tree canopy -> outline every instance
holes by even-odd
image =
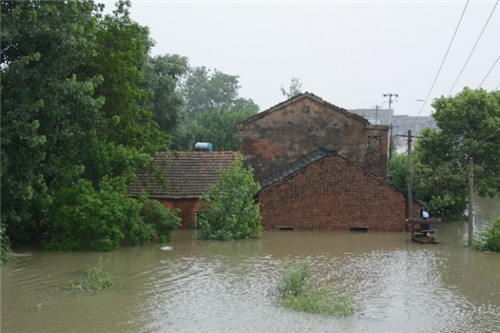
[[[463,91],[452,97],[441,97],[435,100],[433,104],[435,111],[433,115],[440,130],[426,129],[422,132],[422,138],[415,143],[414,186],[416,194],[428,203],[428,208],[437,215],[461,215],[465,211],[467,195],[468,159],[473,156],[474,162],[474,191],[481,196],[494,196],[500,194],[500,141],[500,91],[488,92],[482,89],[474,90],[465,87]]]
[[[169,147],[170,138],[159,129],[149,109],[149,101],[152,95],[145,87],[144,70],[152,43],[148,30],[130,19],[128,10],[130,1],[119,1],[112,15],[102,15],[103,6],[88,1],[2,1],[1,59],[2,145],[1,157],[2,227],[14,242],[44,239],[50,241],[80,223],[78,214],[68,215],[62,226],[58,218],[70,204],[76,209],[77,203],[99,207],[104,196],[120,209],[133,206],[123,200],[124,187],[134,179],[136,169],[150,166],[156,153]],[[120,229],[125,241],[132,242],[127,236],[133,234],[128,230]],[[88,194],[80,201],[75,199],[79,189]],[[99,235],[88,231],[87,235],[99,244]],[[139,214],[139,223],[147,223]],[[152,234],[140,239],[146,242]],[[110,239],[109,233],[101,239]],[[134,227],[121,224],[122,228]]]
[[[174,133],[173,149],[192,151],[196,142],[211,142],[216,150],[221,151],[226,150],[239,151],[239,133],[236,124],[250,117],[258,112],[258,107],[252,100],[239,97],[239,89],[238,76],[225,74],[217,70],[212,72],[204,67],[196,67],[189,70],[186,77],[181,84],[180,91],[186,102],[184,111],[185,119]]]
[[[244,167],[243,162],[243,157],[239,154],[236,160],[232,164],[230,168],[226,171],[220,170],[217,184],[212,186],[207,194],[203,195],[201,199],[204,205],[209,210],[200,216],[200,226],[201,228],[200,237],[204,239],[229,240],[248,238],[256,238],[260,237],[262,231],[262,227],[260,223],[261,216],[260,211],[260,206],[255,202],[254,197],[260,189],[260,184],[253,179],[253,169]]]

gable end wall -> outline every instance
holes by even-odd
[[[293,227],[295,229],[322,230],[348,230],[352,227],[366,226],[373,231],[404,231],[406,226],[406,196],[384,181],[367,172],[338,155],[334,155],[321,160],[290,177],[263,190],[259,194],[259,202],[262,206],[262,224],[265,229],[277,229],[281,226]],[[420,206],[414,205],[414,216],[419,216]]]

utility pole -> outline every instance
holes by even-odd
[[[412,218],[413,216],[412,201],[413,203],[412,188],[412,138],[421,138],[421,136],[412,136],[411,131],[412,130],[408,130],[407,135],[397,135],[395,136],[403,137],[407,137],[408,147],[408,154],[407,177],[407,218]]]
[[[393,142],[392,129],[392,120],[389,122],[391,123],[391,127],[389,140],[388,145],[388,151],[389,159],[393,158],[392,157],[391,150],[391,146]],[[393,97],[399,97],[399,95],[397,94],[389,93],[387,94],[383,94],[383,97],[388,97],[389,99],[389,115],[392,116],[391,112],[392,98]],[[377,116],[378,114],[378,104],[377,106]]]
[[[383,94],[383,97],[389,97],[389,111],[390,113],[392,102],[392,97],[396,97],[396,98],[400,96],[397,94],[389,93],[387,94]]]
[[[473,201],[473,179],[474,181],[473,165],[474,165],[472,156],[470,156],[469,159],[469,165],[468,188],[469,194],[468,198],[469,198],[468,220],[468,246],[471,247],[473,242],[473,220],[474,216]]]
[[[408,219],[413,217],[412,208],[412,199],[413,201],[412,194],[412,139],[411,130],[408,130],[407,138],[408,144],[408,156],[407,177],[407,192],[408,190],[407,197],[407,215]]]

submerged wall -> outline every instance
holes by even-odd
[[[337,154],[321,159],[291,176],[263,189],[259,194],[259,202],[262,206],[262,224],[265,229],[277,229],[284,226],[296,229],[345,230],[356,227],[367,226],[369,230],[388,231],[404,231],[406,226],[406,196],[381,178],[348,161],[345,157]],[[420,215],[420,206],[415,203],[413,209],[415,217]]]

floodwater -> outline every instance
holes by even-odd
[[[423,244],[412,242],[408,233],[291,232],[264,232],[262,239],[231,242],[196,241],[196,231],[180,230],[175,232],[171,251],[163,251],[158,244],[139,247],[126,247],[110,253],[79,252],[67,253],[35,251],[25,253],[16,265],[1,268],[1,333],[48,332],[298,332],[500,332],[500,254],[479,252],[465,247],[467,224],[460,222],[440,225],[437,234],[440,244]],[[328,283],[338,295],[352,294],[357,311],[352,317],[342,318],[294,312],[277,306],[275,288],[287,264],[310,261],[314,277]],[[78,276],[86,267],[97,264],[101,255],[104,269],[114,274],[118,289],[91,296],[62,292],[60,286]],[[500,215],[499,200],[483,203],[476,213],[477,226]]]

